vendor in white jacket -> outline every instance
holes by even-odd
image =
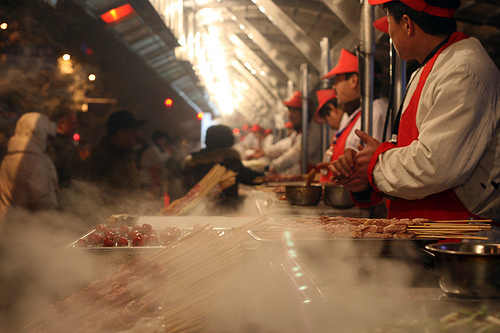
[[[271,159],[268,170],[270,174],[291,174],[289,175],[301,174],[302,132],[301,134],[302,124],[302,95],[300,91],[295,91],[292,96],[282,103],[288,108],[288,118],[294,130],[290,135],[271,146],[259,150],[250,157],[250,159],[261,158],[259,157],[265,156]]]
[[[401,110],[401,116],[392,141],[382,143],[360,131],[356,133],[367,145],[360,151],[348,150],[333,165],[331,169],[337,184],[343,185],[354,193],[359,205],[369,205],[380,201],[384,196],[390,198],[389,217],[402,218],[427,218],[436,220],[491,219],[497,224],[500,220],[500,72],[478,40],[456,31],[455,10],[460,4],[460,0],[434,1],[432,6],[423,0],[390,1],[386,0],[368,0],[373,5],[383,3],[383,9],[387,12],[388,30],[400,58],[404,60],[416,59],[421,66],[412,74]]]
[[[58,186],[58,181],[55,166],[46,151],[46,144],[48,135],[55,136],[57,127],[55,122],[50,121],[47,116],[34,112],[29,112],[20,117],[16,125],[15,132],[8,142],[8,151],[0,166],[0,225],[9,208],[19,207],[32,211],[55,209],[58,204],[56,193]]]

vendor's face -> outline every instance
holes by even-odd
[[[336,75],[333,81],[333,88],[335,91],[338,99],[340,103],[346,103],[354,100],[360,97],[360,94],[358,84],[358,78],[357,74],[353,74],[348,79],[345,74]]]
[[[290,121],[292,124],[293,128],[297,128],[301,127],[302,123],[302,111],[299,109],[293,108],[289,108],[288,111],[288,117]]]
[[[327,104],[330,109],[329,114],[325,116],[326,121],[332,129],[338,130],[340,126],[340,122],[343,114],[343,111],[339,108],[335,107],[332,103]]]

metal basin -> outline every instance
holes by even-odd
[[[351,195],[350,191],[344,188],[343,186],[327,185],[325,187],[325,191],[324,200],[325,204],[337,208],[348,208],[354,206]]]
[[[426,245],[425,247],[435,259],[437,269],[439,276],[439,285],[448,295],[477,298],[500,298],[500,244],[470,243],[436,243],[438,244]]]
[[[310,206],[318,204],[321,198],[322,192],[322,187],[313,185],[314,186],[294,185],[287,185],[286,188],[286,192],[287,200],[290,204],[295,205]]]

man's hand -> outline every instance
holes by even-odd
[[[359,153],[352,149],[346,149],[343,155],[330,166],[328,167],[333,174],[332,181],[333,182],[338,185],[342,185],[352,192],[357,192],[367,190],[370,186],[368,178],[368,165],[375,151],[381,143],[377,140],[361,130],[356,130],[356,134],[366,145],[364,148],[362,145],[358,145]]]

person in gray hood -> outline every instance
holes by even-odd
[[[17,122],[14,135],[8,141],[7,154],[2,161],[0,168],[0,227],[5,216],[10,208],[20,207],[32,212],[42,210],[55,209],[58,204],[57,198],[58,182],[55,166],[46,151],[47,145],[47,137],[56,135],[56,124],[46,116],[36,112],[30,112],[21,116]]]

